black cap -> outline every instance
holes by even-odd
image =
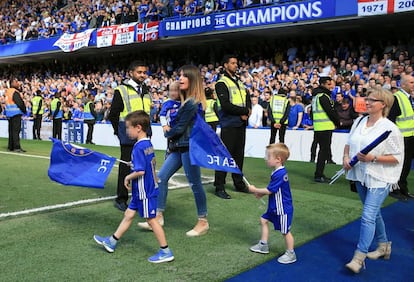
[[[329,81],[332,81],[332,78],[328,76],[323,76],[325,77],[321,77],[320,76],[319,81],[320,84],[324,84]]]

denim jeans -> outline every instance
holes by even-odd
[[[361,182],[357,181],[356,185],[359,196],[363,204],[363,208],[361,220],[361,224],[359,241],[357,246],[357,250],[363,253],[367,253],[370,246],[375,236],[376,242],[381,243],[388,242],[387,235],[385,229],[385,225],[380,211],[382,204],[388,195],[389,191],[388,187],[380,188],[370,189],[362,185]]]
[[[206,195],[201,182],[201,174],[199,166],[191,165],[189,151],[185,152],[171,152],[165,161],[158,174],[159,187],[159,192],[157,206],[157,211],[165,211],[168,192],[168,181],[178,170],[182,166],[183,166],[188,181],[193,192],[197,209],[197,213],[198,217],[205,217],[207,214],[207,210]]]

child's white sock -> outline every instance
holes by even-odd
[[[111,243],[111,244],[116,245],[118,241],[118,240],[113,234],[112,237],[111,235],[109,239]]]

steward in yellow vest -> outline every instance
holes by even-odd
[[[282,89],[277,95],[272,95],[272,96],[269,102],[268,111],[268,117],[271,123],[270,127],[271,129],[269,144],[275,143],[276,135],[279,130],[279,142],[284,143],[285,139],[286,128],[288,123],[288,118],[290,110],[290,103]]]
[[[215,90],[219,104],[219,121],[221,128],[220,136],[224,144],[235,161],[240,170],[243,171],[244,153],[246,138],[246,129],[248,118],[251,113],[251,101],[242,81],[237,77],[238,61],[236,55],[225,55],[223,59],[223,64],[225,71],[219,80],[215,85]],[[216,188],[215,195],[226,200],[232,198],[226,192],[224,187],[226,176],[226,172],[220,171],[216,171],[214,185]],[[247,192],[248,190],[241,175],[237,174],[232,174],[233,183],[236,191]]]
[[[109,119],[111,122],[114,129],[114,132],[120,140],[121,144],[133,145],[136,141],[130,139],[127,135],[124,120],[127,114],[137,110],[144,110],[148,114],[150,114],[152,100],[149,88],[144,82],[147,73],[143,74],[141,73],[139,78],[137,77],[126,80],[120,85],[114,89],[114,96],[112,101]],[[146,75],[145,78],[141,76]],[[134,71],[130,71],[130,73]]]
[[[211,88],[207,87],[205,90],[206,99],[205,120],[212,128],[215,132],[217,127],[219,119],[218,118],[218,106],[215,99],[213,90]]]
[[[87,136],[86,140],[86,144],[95,144],[92,142],[94,126],[96,119],[97,115],[95,109],[94,102],[94,98],[93,94],[89,94],[88,97],[88,101],[85,106],[84,109],[84,121],[88,126]]]
[[[331,91],[321,84],[320,86],[314,89],[312,96],[313,96],[312,101],[312,110],[311,115],[314,125],[314,131],[319,131],[334,130],[339,124],[339,117],[337,113],[334,108],[334,103],[331,98]]]
[[[404,137],[409,137],[414,136],[414,112],[411,103],[409,99],[410,94],[409,94],[402,88],[395,93],[394,92],[395,102],[397,103],[400,110],[400,114],[396,117],[395,122]]]
[[[132,61],[128,69],[128,74],[129,78],[125,80],[122,84],[115,88],[110,111],[108,117],[114,130],[114,134],[119,138],[121,150],[121,155],[120,159],[126,162],[131,161],[131,155],[133,146],[137,140],[130,139],[126,132],[126,128],[124,120],[127,114],[138,110],[142,110],[149,114],[151,109],[152,100],[150,95],[149,88],[145,83],[147,76],[148,68],[144,62],[140,61]],[[118,176],[117,195],[114,204],[117,209],[123,211],[127,210],[128,192],[124,185],[124,179],[130,172],[130,167],[124,163],[120,163],[119,166]],[[150,126],[146,134],[150,137],[152,134]]]
[[[36,139],[41,140],[40,136],[40,132],[41,126],[44,110],[44,103],[41,92],[40,90],[36,90],[36,95],[32,98],[31,102],[32,102],[33,123],[33,129],[32,131],[33,135],[33,139],[36,140]]]
[[[319,145],[320,149],[319,149],[314,177],[314,182],[325,182],[326,178],[324,174],[324,168],[326,163],[330,158],[332,135],[334,129],[340,125],[340,122],[338,114],[334,108],[334,104],[331,98],[331,84],[332,78],[328,77],[321,77],[319,80],[320,86],[314,89],[312,93],[312,107],[311,118],[313,119],[314,127],[314,142]]]

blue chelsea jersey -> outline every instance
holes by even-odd
[[[131,156],[131,163],[132,165],[131,170],[135,172],[144,171],[144,175],[143,175],[132,181],[132,192],[135,196],[138,192],[138,198],[141,200],[150,198],[158,195],[158,189],[156,172],[155,168],[156,162],[153,146],[149,138],[144,138],[137,141],[134,145],[133,150]]]
[[[280,215],[293,213],[293,206],[290,186],[287,170],[283,166],[273,171],[271,176],[271,180],[267,188],[272,194],[269,195],[268,210],[277,214]]]

